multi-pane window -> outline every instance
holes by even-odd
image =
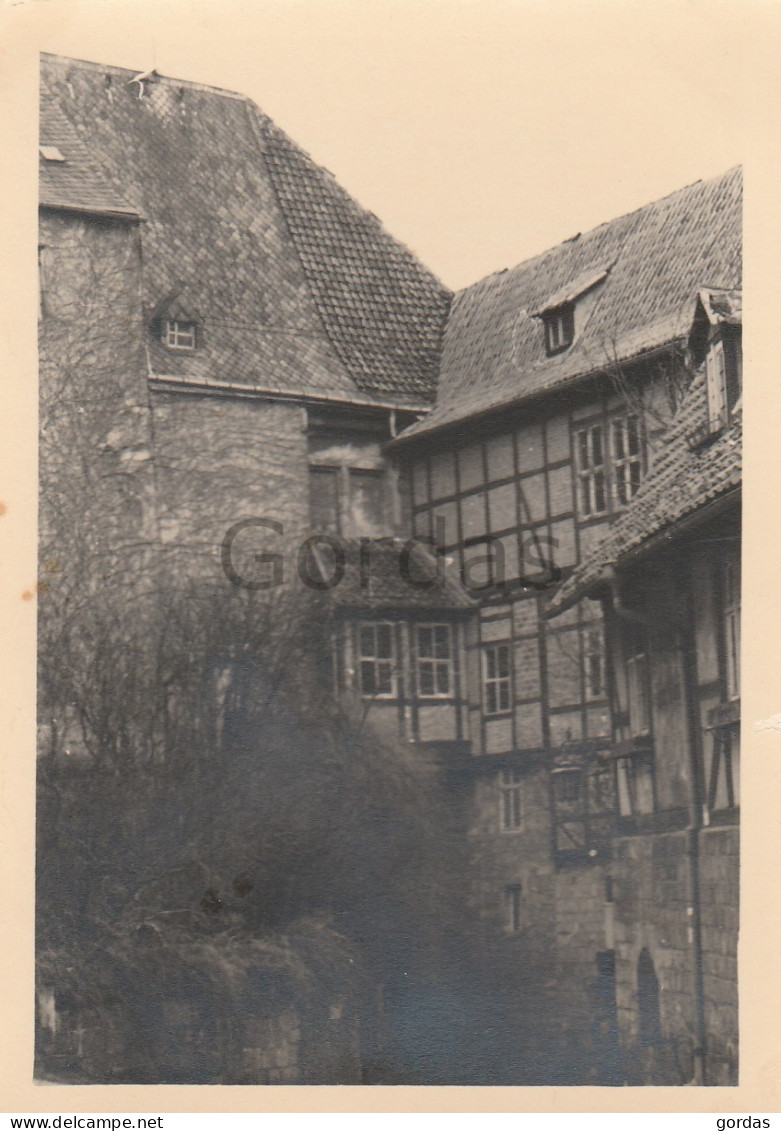
[[[486,714],[491,715],[509,712],[511,701],[511,683],[510,650],[509,644],[491,644],[484,648],[483,657],[484,706]]]
[[[612,419],[607,430],[600,424],[594,424],[577,431],[575,435],[576,468],[578,480],[580,513],[585,517],[607,513],[610,496],[615,505],[624,505],[632,499],[639,488],[643,475],[641,431],[639,419],[631,415]]]
[[[579,482],[580,504],[583,515],[587,516],[604,513],[607,508],[607,489],[603,427],[596,424],[577,432],[576,439],[577,473]]]
[[[727,694],[730,699],[737,699],[740,694],[740,591],[738,572],[735,562],[725,563],[723,571],[723,616]]]
[[[522,886],[519,884],[508,885],[505,889],[505,926],[507,931],[511,933],[519,932],[522,928]]]
[[[423,624],[416,627],[417,662],[417,683],[419,696],[428,698],[447,697],[452,695],[453,681],[453,664],[451,630],[449,624]]]
[[[546,348],[549,355],[558,352],[566,348],[572,343],[574,336],[574,307],[569,304],[548,313],[544,316],[544,321],[546,337]]]
[[[584,638],[584,670],[586,699],[593,700],[602,698],[606,695],[605,686],[605,657],[603,633],[600,627],[585,629]]]
[[[521,795],[521,774],[519,770],[506,767],[499,772],[500,820],[500,827],[503,832],[510,832],[520,829],[522,824]]]
[[[612,420],[613,464],[617,499],[623,506],[637,493],[642,477],[642,462],[638,419],[634,415]]]
[[[170,348],[177,349],[194,349],[196,342],[196,327],[193,321],[169,320],[164,322],[162,339],[164,344]]]
[[[629,728],[631,737],[640,737],[647,736],[650,732],[650,709],[648,684],[647,658],[645,652],[636,652],[628,657],[626,666],[627,670],[628,702]]]
[[[361,691],[364,696],[381,697],[394,697],[396,693],[396,670],[393,625],[389,623],[364,623],[359,626],[359,656]]]

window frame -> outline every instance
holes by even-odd
[[[584,697],[586,702],[597,702],[607,698],[607,664],[605,634],[603,624],[592,625],[582,625],[581,629],[583,644],[583,663]],[[594,691],[591,682],[592,672],[590,666],[590,660],[597,656],[599,660],[599,691]],[[592,647],[592,638],[598,638],[598,647]]]
[[[455,693],[454,648],[453,626],[448,622],[421,622],[414,625],[415,658],[415,682],[418,698],[428,700],[448,700],[453,698]],[[436,630],[445,630],[447,642],[447,655],[443,657],[435,655],[422,655],[420,643],[421,631],[428,631],[432,632],[432,647],[436,649],[435,638]],[[423,664],[432,664],[432,677],[434,688],[438,686],[437,672],[444,670],[447,675],[447,691],[435,690],[429,693],[422,691],[421,668]]]
[[[515,834],[523,829],[522,788],[523,775],[518,767],[504,767],[498,771],[497,779],[499,794],[499,826],[501,834]]]
[[[646,648],[638,648],[627,655],[625,663],[627,686],[627,721],[630,738],[650,738],[652,726],[651,707],[651,699],[649,683],[649,674],[648,652]],[[641,710],[638,720],[635,704],[638,698]],[[633,693],[633,686],[640,692],[636,697]],[[640,675],[635,674],[640,669]]]
[[[632,412],[626,414],[612,417],[610,421],[610,442],[611,448],[610,459],[612,480],[615,487],[615,505],[625,507],[635,496],[643,481],[643,450],[640,418]],[[634,425],[636,451],[631,451],[630,436],[630,425]],[[619,456],[617,438],[618,433],[622,435],[623,454]],[[637,482],[632,484],[632,470],[637,467]],[[623,492],[620,485],[623,483]]]
[[[484,643],[481,649],[483,712],[486,717],[492,718],[510,715],[512,711],[513,699],[512,685],[513,681],[512,652],[510,641]],[[498,662],[499,651],[503,649],[507,652],[507,674],[501,674],[501,666]],[[495,674],[491,675],[489,655],[495,653],[498,659],[494,663]],[[502,706],[502,688],[506,689],[507,706]],[[494,698],[494,708],[489,706],[492,694]]]
[[[396,632],[396,621],[359,621],[356,627],[356,651],[358,679],[362,698],[374,700],[393,700],[398,698],[398,662]],[[389,665],[389,687],[388,691],[366,690],[364,684],[364,664],[372,664],[374,668],[374,679],[375,685],[379,684],[377,673],[379,665]],[[389,633],[390,647],[390,655],[386,657],[377,654],[378,647],[377,632],[381,628],[387,628]],[[370,655],[363,652],[363,633],[369,629],[373,634],[375,652]]]
[[[309,503],[309,515],[311,528],[317,532],[339,536],[341,528],[340,513],[340,481],[339,468],[332,465],[310,463],[308,469]],[[316,527],[313,502],[313,494],[312,487],[314,480],[319,478],[323,482],[332,482],[335,486],[334,527],[325,526],[322,530]]]
[[[591,518],[608,514],[609,506],[608,461],[605,440],[605,429],[602,421],[597,421],[578,428],[574,431],[575,455],[575,466],[578,483],[578,510],[582,517]],[[598,464],[594,462],[594,434],[599,433],[601,460]],[[598,505],[600,488],[602,499],[602,507]],[[596,486],[601,476],[601,487]],[[585,446],[582,441],[582,437],[586,437]]]
[[[615,761],[615,793],[618,816],[623,819],[654,814],[657,810],[655,765],[652,754],[646,749],[618,756]],[[639,802],[643,794],[648,804],[641,806]]]
[[[166,348],[173,350],[191,352],[195,350],[197,343],[197,327],[196,322],[190,319],[174,319],[166,318],[162,320],[161,333],[161,339]],[[188,338],[188,341],[181,341],[180,338]],[[190,327],[186,331],[181,327]]]
[[[505,933],[510,934],[519,934],[523,929],[523,887],[521,883],[507,884],[504,889],[504,913]]]
[[[567,349],[573,344],[575,327],[574,308],[574,303],[566,303],[548,311],[542,316],[544,325],[546,352],[550,356],[560,353]]]
[[[741,643],[741,597],[739,564],[732,560],[723,562],[721,570],[721,630],[723,635],[724,657],[724,675],[726,695],[729,701],[740,700],[741,667],[740,663]]]

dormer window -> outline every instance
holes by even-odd
[[[600,294],[602,285],[608,277],[610,265],[593,269],[572,280],[552,294],[531,313],[531,317],[541,319],[544,328],[546,352],[549,357],[569,348],[580,335],[592,312]]]
[[[169,349],[194,350],[196,345],[196,324],[192,321],[184,321],[176,319],[164,320],[162,327],[162,341]]]
[[[741,392],[742,378],[741,321],[742,304],[740,291],[718,291],[706,289],[699,292],[693,323],[688,342],[691,364],[696,369],[704,368],[707,403],[707,424],[699,427],[689,437],[690,446],[696,447],[719,435],[727,427],[731,415],[737,410]]]
[[[555,354],[568,348],[572,343],[574,336],[574,304],[570,303],[546,313],[543,317],[546,339],[546,350],[549,355]]]

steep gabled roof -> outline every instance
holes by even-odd
[[[449,292],[396,240],[279,130],[251,101],[232,93],[154,75],[140,84],[132,71],[44,55],[42,69],[42,138],[63,137],[78,159],[47,171],[42,181],[43,203],[53,203],[50,182],[59,177],[61,205],[76,208],[118,202],[143,216],[144,301],[148,317],[169,294],[182,292],[204,316],[198,351],[174,354],[150,338],[150,371],[155,378],[278,392],[355,403],[390,403],[424,409],[433,397]]]
[[[581,562],[552,598],[548,607],[549,615],[554,616],[589,593],[630,554],[636,553],[665,537],[672,541],[676,535],[676,525],[741,486],[742,470],[742,412],[737,408],[724,432],[711,442],[703,444],[700,439],[708,426],[708,403],[705,374],[701,372],[693,382],[663,441],[653,468],[633,499],[588,557]]]
[[[455,295],[445,334],[436,404],[426,419],[407,429],[395,443],[457,423],[478,414],[538,397],[670,342],[684,338],[690,326],[692,297],[700,286],[727,288],[740,286],[742,178],[740,167],[711,180],[698,182],[656,202],[578,236],[510,270],[492,275]],[[537,315],[581,291],[588,284],[594,304],[572,346],[552,357],[546,355],[544,329]]]

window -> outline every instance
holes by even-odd
[[[578,432],[576,438],[577,468],[579,483],[581,511],[586,516],[604,513],[607,508],[606,474],[602,425],[594,425]]]
[[[578,803],[581,799],[581,781],[582,775],[581,770],[576,767],[562,767],[554,770],[553,774],[555,793],[555,799],[558,803],[567,804]]]
[[[636,652],[627,658],[627,680],[629,727],[631,737],[640,737],[647,736],[650,732],[650,709],[648,687],[647,659],[645,652]]]
[[[522,887],[519,883],[512,885],[508,885],[505,889],[505,918],[506,930],[510,933],[516,933],[520,931],[522,927]]]
[[[344,532],[350,535],[380,536],[386,524],[385,487],[384,473],[380,470],[369,470],[350,468],[348,472],[349,502],[349,530]]]
[[[164,321],[163,328],[162,341],[168,347],[174,349],[194,349],[196,344],[196,327],[193,321],[169,320]]]
[[[359,625],[359,653],[361,692],[365,696],[392,698],[396,695],[396,669],[393,625],[389,623],[377,623]]]
[[[705,744],[705,765],[707,788],[707,810],[712,813],[722,810],[738,808],[740,801],[740,725],[739,718],[732,722],[726,722],[711,728],[711,734]]]
[[[65,163],[65,158],[58,147],[49,145],[41,145],[39,148],[40,154],[46,162],[61,163]]]
[[[585,517],[607,513],[609,493],[611,490],[614,505],[625,505],[635,496],[641,483],[643,471],[641,432],[640,422],[636,416],[625,416],[611,419],[607,433],[600,423],[579,430],[575,435],[576,467],[579,485],[579,503],[581,514]],[[606,444],[609,437],[609,450]]]
[[[484,704],[486,714],[491,715],[506,713],[510,711],[510,644],[494,644],[486,647],[483,652],[484,678]]]
[[[603,633],[601,628],[590,628],[585,631],[584,640],[584,660],[585,692],[587,700],[602,699],[605,695],[605,662]]]
[[[612,421],[613,455],[613,462],[617,499],[623,505],[627,504],[639,488],[642,476],[642,465],[638,419],[632,415]]]
[[[309,467],[310,503],[310,518],[313,529],[318,533],[338,534],[339,527],[338,504],[338,472],[337,468],[317,467]]]
[[[446,624],[424,624],[416,626],[417,661],[417,684],[419,696],[429,698],[442,698],[451,696],[453,687],[451,627]]]
[[[722,577],[723,626],[724,635],[727,697],[732,700],[740,697],[740,587],[738,573],[735,563],[729,562],[724,565]]]
[[[626,817],[642,814],[654,813],[654,791],[653,766],[650,756],[645,752],[617,758],[616,763],[616,786],[619,815]]]
[[[369,469],[350,467],[343,464],[326,462],[310,464],[310,519],[313,529],[319,533],[328,533],[346,537],[381,537],[392,525],[386,493],[386,473],[380,468]]]
[[[570,346],[574,338],[574,305],[571,303],[544,314],[544,322],[546,338],[546,348],[549,355],[562,351]]]
[[[500,818],[500,829],[504,832],[516,831],[521,828],[522,823],[521,800],[521,774],[519,770],[510,768],[500,770],[499,776]]]

